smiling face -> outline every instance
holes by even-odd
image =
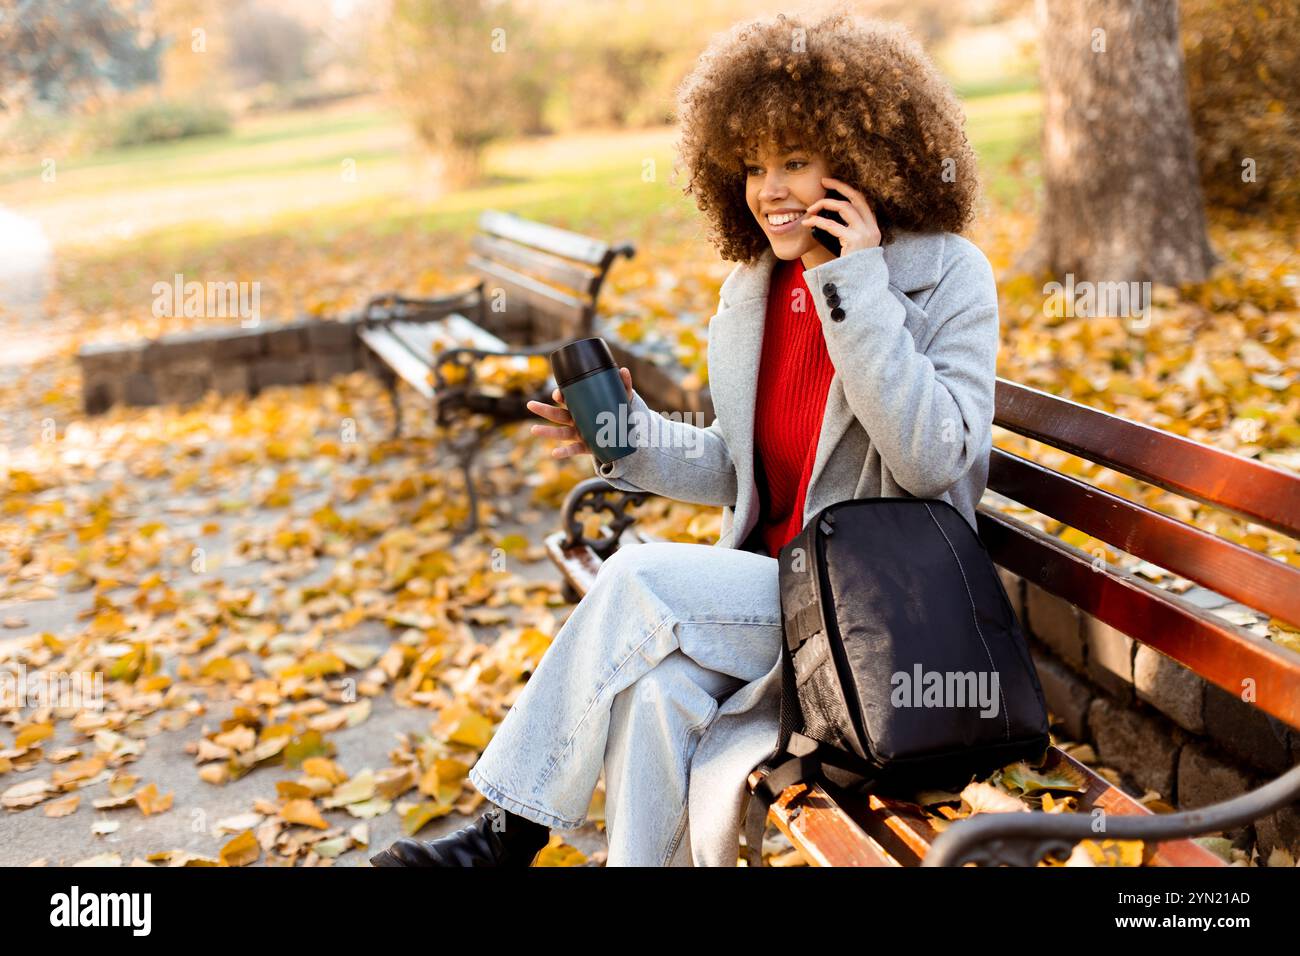
[[[747,205],[766,235],[777,257],[788,261],[823,248],[812,236],[810,227],[802,224],[806,209],[827,193],[821,178],[831,175],[827,165],[818,153],[802,148],[784,149],[769,144],[744,156]]]

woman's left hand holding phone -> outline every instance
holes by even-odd
[[[811,204],[807,209],[803,224],[809,228],[817,226],[831,233],[839,239],[841,256],[860,249],[879,246],[882,238],[877,221],[863,193],[840,180],[829,177],[822,177],[823,185],[835,190],[848,198],[842,199],[824,197]],[[820,210],[833,210],[845,219],[844,224],[814,214]]]

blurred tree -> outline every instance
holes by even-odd
[[[698,54],[699,37],[704,34],[691,9],[644,2],[627,2],[616,6],[599,0],[566,0],[562,15],[555,15],[560,8],[552,3],[549,12],[530,6],[540,38],[554,59],[549,108],[560,126],[572,128],[642,125],[666,122],[672,111],[672,84]],[[671,54],[679,49],[684,55],[675,66],[675,75],[664,75]]]
[[[161,99],[199,101],[211,100],[227,90],[229,71],[225,65],[222,53],[229,46],[225,34],[224,0],[152,0],[158,32],[165,38],[166,46],[162,56],[157,93]]]
[[[1216,259],[1208,243],[1186,93],[1176,0],[1037,0],[1041,34],[1044,117],[1042,160],[1045,197],[1033,264],[1093,281],[1152,281],[1175,284],[1203,280]]]
[[[1181,7],[1189,97],[1202,184],[1210,205],[1253,212],[1267,208],[1291,214],[1300,211],[1300,46],[1294,38],[1300,19],[1300,0],[1183,0]]]
[[[420,139],[438,158],[445,186],[457,188],[480,180],[483,149],[494,140],[525,131],[537,121],[543,85],[537,48],[527,22],[507,0],[394,0],[384,39],[385,57],[398,101]]]
[[[646,101],[660,91],[650,89],[658,65],[665,54],[649,45],[626,48],[609,46],[604,35],[591,35],[589,42],[557,49],[557,56],[563,64],[563,89],[567,100],[568,118],[574,128],[640,125]]]
[[[298,19],[255,0],[246,1],[228,11],[227,37],[229,42],[228,62],[238,77],[247,84],[268,83],[282,87],[303,79],[307,73],[307,60],[312,44],[311,32]]]
[[[64,110],[96,95],[105,85],[122,90],[157,81],[163,39],[153,29],[148,3],[127,3],[110,0],[0,0],[0,109],[18,109],[34,100]]]

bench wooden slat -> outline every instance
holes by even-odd
[[[1300,536],[1300,479],[1285,471],[998,377],[996,384],[995,424],[1199,502],[1220,508],[1293,537]]]
[[[407,346],[390,331],[381,326],[358,329],[358,334],[368,347],[372,350],[392,369],[395,374],[427,399],[433,399],[434,389],[429,379],[429,365],[418,360]]]
[[[488,280],[488,298],[491,299],[493,284],[504,289],[508,297],[513,297],[533,308],[540,310],[560,323],[576,330],[581,329],[589,313],[588,304],[576,297],[553,288],[527,275],[473,254],[468,260],[468,264]]]
[[[899,867],[900,863],[866,833],[820,785],[814,782],[810,785],[801,784],[786,788],[769,809],[769,817],[789,840],[814,866],[838,866]],[[751,774],[751,791],[757,781]]]
[[[608,244],[598,239],[496,210],[487,210],[479,218],[479,228],[484,232],[594,266],[602,265],[610,249]]]
[[[545,547],[552,560],[561,570],[568,584],[580,595],[584,595],[590,591],[602,562],[590,548],[584,547],[565,549],[562,544],[566,533],[562,530],[548,535],[545,539]]]
[[[471,248],[485,259],[501,263],[573,291],[586,298],[594,297],[601,280],[601,274],[590,267],[574,263],[556,256],[502,239],[485,235],[477,235],[472,239]]]
[[[1161,589],[1130,576],[1096,572],[1089,555],[1021,521],[981,504],[977,512],[978,531],[994,562],[1074,604],[1095,617],[1189,667],[1214,684],[1239,697],[1245,679],[1253,680],[1258,708],[1300,729],[1300,654],[1252,634]]]
[[[914,803],[876,794],[860,795],[844,794],[837,796],[846,810],[873,839],[895,858],[909,865],[918,865],[923,858],[939,832],[931,823],[923,808]]]
[[[468,345],[473,348],[486,349],[508,349],[507,343],[488,330],[481,327],[463,315],[456,314],[448,317],[445,321],[448,333],[457,345]]]
[[[1289,623],[1300,625],[1300,569],[1221,538],[1153,510],[1000,449],[992,449],[988,485],[994,491],[1145,560]]]
[[[601,559],[588,546],[566,549],[563,544],[566,534],[563,529],[549,534],[544,540],[544,546],[551,560],[561,571],[569,585],[580,595],[586,595],[593,585],[602,563]],[[630,527],[624,531],[619,547],[633,546],[639,542],[661,540],[657,536],[639,533]]]
[[[454,339],[441,321],[432,322],[393,322],[388,325],[389,331],[413,353],[422,360],[429,361],[434,353],[436,345],[438,352],[454,344]]]
[[[454,315],[435,322],[392,322],[389,327],[396,337],[409,349],[426,362],[432,362],[436,355],[445,350],[457,347],[468,347],[493,351],[502,351],[508,349],[508,345],[496,336],[461,315]],[[523,356],[503,357],[500,361],[521,371],[527,371],[529,361]]]

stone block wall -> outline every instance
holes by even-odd
[[[199,401],[211,388],[222,395],[255,394],[270,386],[320,382],[360,369],[377,370],[377,361],[357,336],[358,320],[348,319],[303,319],[282,323],[263,323],[252,329],[220,327],[169,334],[149,341],[87,345],[77,355],[83,378],[83,410],[93,415],[119,404],[142,406]],[[685,372],[646,349],[620,344],[603,331],[617,360],[632,372],[634,385],[650,406],[659,411],[701,412],[710,423],[713,415],[708,389],[688,389],[679,384]]]
[[[211,389],[221,394],[256,394],[266,387],[322,381],[362,368],[362,349],[353,320],[302,319],[283,323],[263,323],[255,328],[213,328],[174,333],[147,341],[83,346],[78,356],[83,379],[83,407],[87,413],[95,414],[117,404],[146,405],[197,402]]]
[[[1187,810],[1226,800],[1262,785],[1300,763],[1300,732],[1209,682],[1181,664],[1105,624],[1062,599],[1004,569],[999,569],[1006,591],[1026,633],[1056,730],[1068,739],[1091,743],[1102,763],[1119,771],[1133,792],[1155,789],[1171,805]],[[1281,808],[1253,824],[1262,859],[1278,846],[1300,858],[1300,807],[1299,803]]]

